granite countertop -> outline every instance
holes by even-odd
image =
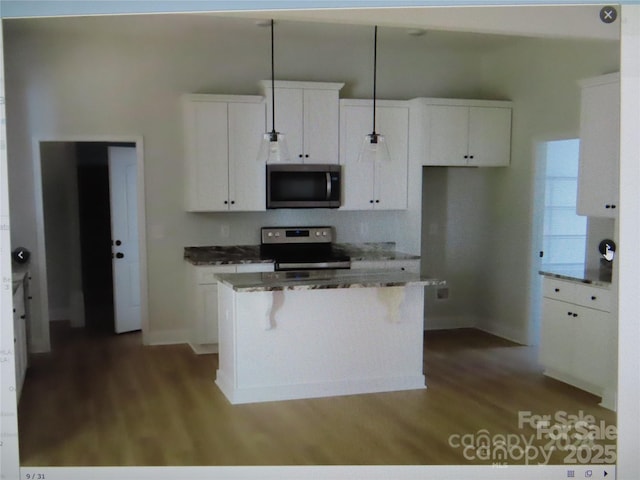
[[[413,255],[395,251],[395,242],[373,242],[371,243],[337,243],[333,245],[334,251],[342,253],[349,256],[352,261],[375,261],[398,260],[407,260],[420,259],[420,255]]]
[[[260,245],[236,245],[234,246],[200,246],[184,247],[184,259],[195,265],[215,265],[238,264],[273,263],[274,259],[261,256]],[[332,245],[335,252],[349,256],[352,261],[375,261],[420,259],[420,256],[407,254],[395,251],[395,242],[355,243],[337,243]]]
[[[239,245],[235,246],[215,246],[185,247],[184,252],[184,259],[195,265],[214,265],[237,264],[268,263],[273,263],[273,259],[269,258],[261,258],[260,245]]]
[[[414,285],[433,286],[446,286],[446,281],[402,271],[376,270],[306,270],[304,271],[290,271],[249,273],[221,274],[217,276],[218,280],[239,292],[252,292],[290,290],[302,290],[348,288],[361,288],[388,287]]]
[[[588,284],[596,286],[609,287],[611,286],[611,271],[593,270],[586,270],[581,273],[577,273],[574,271],[564,271],[561,269],[555,269],[553,270],[540,270],[539,274],[548,277],[580,283]]]

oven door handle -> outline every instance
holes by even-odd
[[[332,185],[331,176],[330,172],[326,172],[326,189],[327,193],[326,195],[326,199],[329,200],[331,199],[332,189]]]

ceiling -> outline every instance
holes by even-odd
[[[291,20],[340,24],[378,25],[388,27],[399,27],[404,30],[417,29],[458,32],[468,32],[519,36],[611,40],[618,40],[620,35],[620,21],[609,24],[603,23],[600,19],[600,11],[603,5],[549,5],[438,7],[365,8],[311,9],[282,10],[263,12],[256,11],[246,12],[224,12],[217,15],[257,18],[273,18],[279,20]]]
[[[82,34],[118,36],[125,38],[147,37],[178,38],[185,35],[210,35],[214,32],[222,34],[231,33],[251,41],[261,42],[268,38],[267,27],[258,25],[273,17],[276,21],[276,36],[283,38],[315,39],[324,38],[336,44],[372,40],[374,23],[380,26],[378,35],[380,44],[395,48],[414,47],[416,43],[423,43],[435,48],[482,53],[495,50],[531,38],[556,38],[619,41],[619,25],[602,23],[599,18],[600,6],[582,6],[488,7],[439,7],[359,9],[291,10],[211,13],[213,12],[191,13],[8,19],[2,21],[11,33],[35,30],[67,35]],[[423,34],[415,35],[417,29]]]

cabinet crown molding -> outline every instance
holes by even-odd
[[[275,80],[274,84],[275,88],[307,89],[324,90],[340,90],[345,85],[344,83],[328,82],[319,82],[297,81],[293,81]],[[259,83],[260,87],[264,90],[271,88],[271,80],[261,80]]]
[[[513,106],[513,102],[509,100],[494,100],[472,99],[440,98],[426,97],[420,97],[409,100],[412,105],[421,106],[458,106],[481,107],[512,108]]]
[[[182,102],[223,102],[246,103],[263,103],[265,99],[260,95],[241,95],[219,94],[199,94],[190,93],[182,95]]]

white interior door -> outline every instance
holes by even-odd
[[[110,193],[112,248],[113,257],[112,262],[114,293],[114,320],[116,333],[122,333],[141,329],[140,277],[139,262],[137,208],[137,157],[135,147],[108,147],[109,163]]]

